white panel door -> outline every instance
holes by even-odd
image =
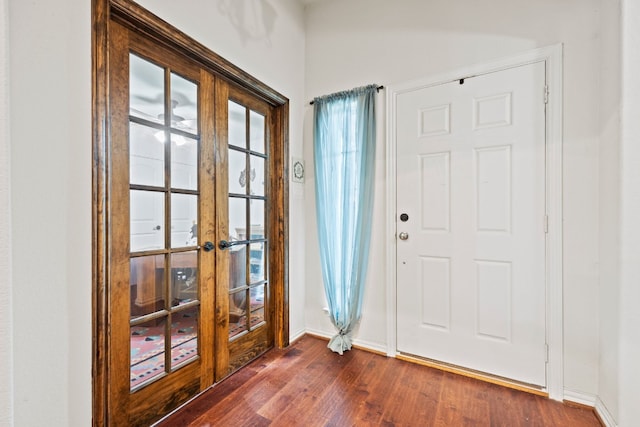
[[[399,352],[420,356],[540,386],[546,384],[545,305],[545,65],[539,62],[450,83],[400,94],[397,99],[397,219],[397,346]]]

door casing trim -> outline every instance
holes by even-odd
[[[538,62],[544,62],[549,95],[546,110],[546,213],[548,217],[548,232],[546,236],[546,319],[546,338],[548,349],[546,391],[551,399],[562,401],[564,396],[563,311],[563,223],[562,200],[563,196],[562,175],[562,136],[563,120],[562,107],[563,103],[562,72],[563,44],[557,44],[497,60],[457,69],[443,74],[429,76],[425,78],[387,86],[386,97],[387,117],[386,154],[387,205],[386,218],[387,275],[386,279],[387,313],[387,355],[394,358],[397,353],[397,314],[396,303],[397,281],[396,239],[397,163],[396,116],[398,95],[471,77]]]

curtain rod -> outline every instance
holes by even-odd
[[[380,85],[382,86],[378,86],[376,89],[377,93],[378,92],[383,89],[384,89],[384,86]],[[309,105],[313,105],[314,103],[314,101],[310,101]]]

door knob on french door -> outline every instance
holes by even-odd
[[[398,236],[400,240],[408,240],[409,236],[409,234],[405,232],[400,232]]]
[[[234,246],[246,243],[245,242],[241,241],[236,241],[230,242],[226,240],[221,240],[218,245],[219,249],[224,250],[225,250],[233,246]]]
[[[204,243],[203,246],[202,246],[205,252],[208,252],[214,249],[215,247],[215,246],[212,242],[208,241]]]

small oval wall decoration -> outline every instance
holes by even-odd
[[[300,159],[293,158],[292,163],[293,163],[292,170],[292,181],[301,183],[304,182],[304,174],[305,170],[304,161]]]

